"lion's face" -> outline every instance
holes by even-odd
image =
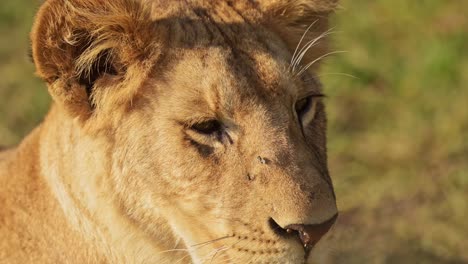
[[[222,248],[217,259],[235,258],[234,263],[245,263],[250,260],[275,261],[295,263],[305,257],[303,247],[293,236],[287,237],[275,232],[275,228],[296,224],[316,224],[324,222],[336,214],[332,185],[327,172],[325,148],[325,115],[318,84],[309,80],[313,77],[295,78],[287,70],[286,57],[282,58],[283,51],[276,47],[243,51],[237,46],[237,54],[225,47],[210,47],[197,50],[168,50],[168,57],[175,58],[163,78],[154,77],[147,82],[141,97],[134,101],[135,112],[125,117],[117,130],[118,140],[113,163],[121,173],[115,174],[125,201],[133,201],[128,206],[141,203],[142,213],[162,214],[170,223],[175,232],[184,239],[186,245],[195,245],[220,238],[224,239],[199,248],[192,248],[198,259],[213,256],[216,248]],[[255,46],[267,45],[259,42]]]
[[[106,133],[98,133],[112,143],[108,163],[111,167],[111,184],[123,209],[140,227],[157,236],[161,231],[154,219],[165,218],[175,236],[182,239],[195,263],[210,261],[217,263],[302,263],[311,248],[330,227],[337,212],[333,188],[327,169],[325,132],[326,124],[321,88],[315,76],[309,71],[301,72],[290,64],[294,50],[281,38],[281,34],[265,25],[252,23],[261,12],[253,14],[251,20],[240,15],[239,7],[219,4],[213,11],[207,8],[203,12],[195,8],[189,12],[191,19],[168,19],[164,22],[163,41],[151,48],[159,49],[154,60],[132,66],[125,65],[131,56],[122,51],[111,54],[117,65],[112,71],[106,66],[87,92],[93,97],[93,105],[84,118],[83,127],[105,127]],[[126,83],[137,75],[140,79],[129,101],[116,100],[111,90],[126,89]],[[113,115],[113,110],[116,116],[106,123],[106,115]],[[118,107],[108,108],[110,98]],[[54,79],[51,90],[56,89],[58,80]],[[41,59],[35,56],[36,63]]]

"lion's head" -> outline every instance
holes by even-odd
[[[171,237],[180,238],[195,264],[208,260],[217,263],[302,263],[315,243],[327,232],[336,217],[337,211],[332,183],[327,170],[325,129],[326,121],[320,84],[313,72],[321,56],[325,54],[324,38],[327,28],[327,17],[337,4],[335,0],[231,0],[209,1],[201,0],[179,1],[151,0],[145,1],[123,0],[47,0],[39,11],[32,34],[33,56],[39,76],[46,81],[57,108],[73,120],[76,129],[90,141],[103,141],[86,151],[105,152],[105,160],[100,161],[106,169],[105,184],[113,190],[114,201],[126,216],[155,240]],[[171,230],[163,230],[156,219],[163,219]],[[91,149],[98,144],[106,149]]]

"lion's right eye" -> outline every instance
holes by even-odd
[[[197,123],[191,126],[191,129],[201,134],[205,134],[208,135],[213,134],[220,131],[222,128],[222,126],[220,122],[216,120],[209,120],[203,122]]]

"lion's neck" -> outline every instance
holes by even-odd
[[[81,134],[74,121],[66,117],[60,112],[53,109],[46,120],[41,135],[40,155],[42,172],[45,176],[64,212],[70,225],[83,235],[83,239],[88,243],[92,243],[95,248],[100,249],[95,253],[103,255],[112,263],[169,263],[180,260],[186,256],[177,239],[173,234],[166,220],[161,217],[157,217],[152,221],[158,224],[157,230],[151,230],[151,235],[147,230],[143,230],[136,221],[129,218],[125,212],[121,203],[117,201],[109,181],[110,169],[109,159],[106,153],[108,149],[104,142],[98,142]],[[190,262],[188,257],[181,261],[179,263]]]

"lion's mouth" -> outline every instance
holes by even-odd
[[[322,223],[316,224],[310,224],[306,225],[302,224],[297,224],[289,225],[284,228],[277,224],[275,220],[272,218],[269,219],[269,224],[273,231],[274,230],[276,234],[284,238],[289,238],[294,237],[303,246],[304,250],[304,262],[306,262],[310,255],[313,248],[319,241],[330,229],[336,221],[338,214],[336,214],[328,220]]]

